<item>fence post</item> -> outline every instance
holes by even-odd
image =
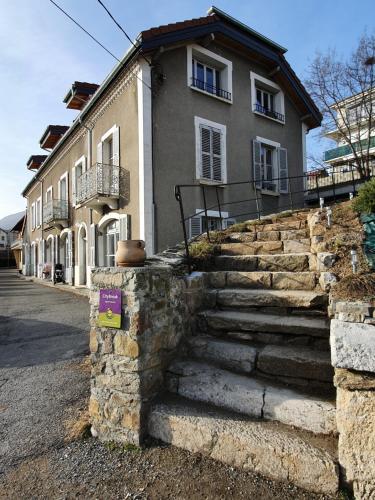
[[[203,184],[202,186],[202,190],[204,206],[204,209],[206,221],[206,228],[207,238],[210,243],[210,237],[209,227],[208,220],[207,206],[206,199],[205,191],[205,187]]]
[[[332,186],[333,192],[334,202],[336,202],[336,198],[335,183],[335,169],[333,166],[332,175]]]
[[[222,217],[221,207],[219,197],[218,191],[218,187],[216,185],[215,187],[216,195],[218,207],[220,222],[220,229],[223,230]]]
[[[319,176],[315,175],[316,187],[317,191],[318,203],[319,206],[320,195],[319,186],[318,177]]]
[[[354,196],[356,192],[356,188],[354,174],[354,170],[352,165],[350,165],[351,169],[352,176],[353,192],[353,196]]]
[[[189,247],[186,229],[182,198],[180,186],[175,186],[175,197],[176,199],[179,203],[181,219],[181,222],[183,230],[185,249],[188,267],[188,273],[191,274],[191,263],[190,256]]]
[[[260,220],[260,216],[259,201],[258,196],[257,189],[255,181],[253,181],[253,185],[255,194],[256,205],[258,220]]]
[[[293,202],[292,193],[290,177],[288,177],[288,185],[289,197],[290,205],[290,209],[293,210]]]

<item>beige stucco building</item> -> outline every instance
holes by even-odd
[[[186,184],[193,187],[183,187],[187,234],[193,237],[208,227],[216,228],[219,220],[218,209],[209,209],[207,218],[202,215],[204,186],[206,201],[211,208],[218,199],[224,224],[250,217],[257,201],[264,213],[284,208],[292,189],[297,192],[306,163],[305,137],[308,130],[320,125],[321,115],[284,57],[285,49],[215,8],[211,8],[207,16],[141,32],[135,44],[100,86],[75,81],[64,100],[69,108],[80,110],[71,127],[50,125],[42,136],[41,147],[50,151],[47,156],[35,155],[28,160],[28,167],[36,172],[22,193],[27,199],[28,222],[24,240],[24,274],[50,277],[57,263],[62,264],[66,282],[77,285],[89,285],[90,268],[97,266],[113,266],[118,239],[143,239],[149,256],[182,240],[183,232],[174,192],[175,185]],[[245,185],[227,186],[238,181],[251,181]],[[227,203],[242,200],[236,207]]]

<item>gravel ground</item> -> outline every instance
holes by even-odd
[[[85,357],[88,343],[88,304],[87,299],[18,279],[14,273],[0,271],[0,499],[125,499],[260,499],[324,499],[328,497],[305,492],[291,485],[271,481],[258,475],[237,470],[204,457],[150,440],[144,449],[118,447],[113,444],[103,444],[91,437],[71,439],[71,423],[79,419],[86,407],[89,390],[89,366]]]

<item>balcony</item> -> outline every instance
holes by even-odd
[[[112,209],[117,209],[120,190],[120,166],[97,163],[80,175],[77,180],[76,205],[83,205],[94,209],[101,209],[102,205],[107,205]]]
[[[230,101],[231,101],[231,93],[223,89],[214,86],[202,80],[193,77],[192,80],[192,87],[203,91],[208,93]]]
[[[352,148],[347,144],[325,151],[324,154],[324,161],[328,162],[334,160],[344,157],[353,155]],[[367,148],[368,144],[368,140],[357,141],[353,146],[356,152],[360,151]],[[370,137],[370,145],[369,143],[370,148],[375,147],[375,136]]]
[[[274,119],[283,123],[285,122],[285,118],[284,115],[268,108],[266,108],[261,105],[257,103],[254,106],[254,111],[258,113],[262,114],[270,118]]]
[[[54,199],[49,201],[44,204],[43,209],[43,222],[52,226],[67,227],[67,223],[69,215],[68,200]]]

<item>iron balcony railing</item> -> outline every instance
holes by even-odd
[[[231,93],[223,89],[219,88],[204,81],[193,77],[192,80],[192,86],[196,88],[218,96],[228,100],[231,100]]]
[[[350,145],[346,144],[346,145],[341,146],[328,150],[324,152],[324,161],[328,161],[354,154],[353,153],[353,149]],[[364,150],[368,148],[375,148],[375,136],[372,136],[369,141],[367,139],[359,141],[353,144],[353,147],[356,153]]]
[[[264,115],[268,117],[270,117],[283,122],[285,121],[285,119],[284,115],[280,113],[265,107],[257,103],[256,103],[254,107],[255,111]]]
[[[120,173],[120,167],[118,166],[100,163],[96,163],[90,168],[78,177],[77,182],[76,203],[79,204],[95,197],[111,197],[115,198],[119,197]]]
[[[67,200],[57,199],[52,199],[44,204],[43,209],[43,223],[49,223],[53,221],[60,220],[67,220],[69,215],[68,202]]]
[[[259,219],[270,212],[267,204],[263,206],[264,200],[262,195],[263,181],[248,180],[211,186],[203,184],[184,184],[175,186],[175,197],[179,205],[182,229],[189,272],[192,270],[189,249],[191,238],[188,234],[188,228],[194,218],[202,217],[207,221],[214,216],[219,222],[218,227],[224,229],[229,220],[239,222],[254,219]],[[280,193],[280,200],[277,206],[277,211],[301,209],[307,206],[319,205],[322,196],[329,203],[335,202],[344,196],[348,197],[349,193],[356,194],[359,185],[375,175],[375,166],[366,178],[362,177],[356,171],[344,172],[325,171],[319,170],[306,172],[301,175],[268,179],[266,183],[273,183],[277,188],[282,183],[285,193]],[[192,207],[191,200],[199,199],[203,209],[197,212],[196,206]],[[210,242],[210,227],[208,223],[201,234],[205,233]],[[186,215],[189,206],[192,211],[191,215]],[[342,192],[343,186],[347,190]],[[229,215],[224,215],[225,211]],[[217,215],[213,216],[214,211]]]

